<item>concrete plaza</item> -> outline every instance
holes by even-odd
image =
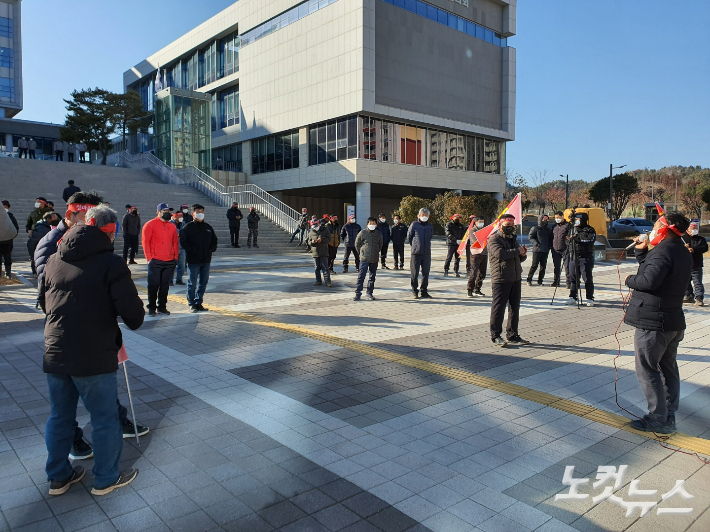
[[[141,470],[135,482],[104,497],[90,496],[92,460],[82,463],[89,474],[61,497],[48,497],[43,432],[49,409],[46,380],[42,372],[43,315],[34,309],[34,287],[0,291],[0,530],[339,531],[519,531],[562,532],[612,530],[710,531],[710,469],[694,456],[675,452],[642,435],[623,429],[614,389],[615,331],[622,317],[616,264],[599,262],[595,269],[597,307],[579,309],[550,304],[553,288],[524,286],[520,335],[533,342],[528,347],[493,348],[488,331],[490,298],[466,298],[465,278],[441,277],[443,246],[438,243],[429,287],[433,300],[413,300],[407,271],[378,271],[375,301],[352,302],[355,274],[333,276],[333,288],[313,287],[312,261],[307,257],[215,259],[205,303],[211,312],[190,315],[184,300],[185,287],[171,287],[170,317],[149,318],[138,332],[122,331],[130,358],[128,368],[138,422],[152,429],[139,443],[125,439],[123,464]],[[708,351],[710,315],[705,308],[687,307],[688,330],[678,356],[683,380],[678,429],[683,434],[670,439],[688,453],[710,449],[710,355]],[[622,324],[618,336],[621,346],[618,377],[619,405],[643,415],[646,406],[634,373],[632,329]],[[594,485],[599,466],[628,467],[612,499],[593,502],[614,479]],[[573,477],[590,479],[577,490],[588,498],[556,501],[555,494],[571,492],[562,482],[566,466],[574,466]],[[659,501],[645,517],[625,517],[624,502]],[[681,479],[692,498],[661,500]],[[693,507],[690,515],[658,515],[660,509]],[[146,286],[145,265],[134,267],[136,285]],[[634,262],[621,265],[621,277],[636,270]],[[658,491],[644,496],[629,495],[629,489]],[[82,426],[90,420],[82,406],[77,417]],[[119,398],[127,405],[123,376]],[[561,288],[556,295],[561,303],[568,294]]]

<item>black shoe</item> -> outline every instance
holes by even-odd
[[[675,416],[675,414],[669,414],[666,422],[669,427],[675,432],[677,431]]]
[[[521,338],[518,334],[508,339],[507,342],[512,345],[525,345],[530,344],[530,342]]]
[[[321,286],[323,284],[322,281],[316,281],[314,284],[314,286]]]
[[[130,265],[134,265],[138,264],[135,260],[131,260],[127,263]]]
[[[443,276],[446,277],[450,274],[449,273],[447,270],[444,270],[444,272]]]
[[[95,487],[91,489],[91,494],[99,496],[107,494],[118,488],[122,487],[128,484],[134,480],[137,476],[139,471],[136,469],[129,469],[125,471],[120,473],[118,478],[116,482],[105,488],[100,489]]]
[[[683,298],[683,303],[694,303],[695,300],[694,300],[693,296],[687,296]]]
[[[342,273],[344,274],[348,273],[348,269],[347,267],[343,267],[343,269]]]
[[[559,281],[555,281],[549,286],[552,287],[559,287],[560,285],[559,286]]]
[[[235,248],[240,248],[241,247],[238,243],[237,245],[236,243]]]
[[[170,315],[170,312],[165,308],[158,308],[157,311],[158,314]]]
[[[82,438],[80,441],[76,442],[72,445],[72,449],[68,457],[72,460],[82,460],[92,458],[94,454],[93,451],[92,446]]]
[[[171,285],[169,286],[174,286],[174,282],[172,279],[169,284]]]
[[[361,297],[357,295],[355,297],[354,295],[353,301],[361,301]]]
[[[403,270],[404,268],[402,263],[399,267],[400,270]]]
[[[455,277],[461,277],[460,273],[457,271],[455,271]]]
[[[259,246],[256,244],[254,244],[254,248],[258,248]]]
[[[64,494],[69,489],[71,485],[80,482],[83,478],[85,474],[85,469],[81,466],[73,467],[73,471],[71,475],[68,479],[61,481],[52,480],[50,484],[49,495],[56,496]]]
[[[471,290],[467,290],[467,293],[468,297],[474,297],[473,291]]]
[[[191,313],[195,313],[199,312],[199,310],[197,306],[193,305],[189,307]]]
[[[543,286],[543,282],[542,281],[538,281],[537,285],[539,286]]]
[[[496,346],[501,347],[506,347],[507,343],[508,342],[501,337],[499,336],[496,337],[492,339],[492,341]]]
[[[529,286],[533,286],[533,284],[531,280],[527,280],[527,285]]]
[[[652,420],[646,415],[641,419],[637,419],[630,422],[629,425],[634,429],[644,432],[653,432],[659,434],[670,434],[676,431],[668,422],[669,421],[663,422]]]
[[[184,285],[187,283],[183,282],[185,281],[179,280],[174,284],[179,285]]]
[[[480,290],[476,290],[475,292],[474,290],[474,296],[481,297],[485,297],[485,293],[484,295]]]
[[[418,291],[414,290],[412,290],[413,295],[414,299],[419,299],[419,295]]]
[[[156,317],[157,315],[157,310],[155,309],[150,309],[149,307],[148,311],[148,315],[151,317]]]
[[[329,281],[325,283],[325,286],[329,288],[333,287],[332,286],[332,283]]]
[[[432,298],[432,296],[427,292],[422,292],[421,294],[421,298],[433,299]]]
[[[390,269],[387,265],[383,263],[381,266],[382,266],[382,268],[386,269]]]
[[[703,299],[698,298],[695,302],[695,306],[703,307],[704,306],[704,302]]]
[[[127,419],[122,425],[123,434],[123,438],[132,438],[136,436],[136,429],[139,437],[144,435],[148,433],[150,429],[147,427],[139,425],[135,425],[131,420]]]
[[[200,305],[196,305],[197,310],[200,312],[206,312],[210,309],[205,308],[202,304],[198,304]]]
[[[331,269],[330,270],[331,275],[336,275],[337,273],[336,274],[335,270]]]
[[[374,295],[369,293],[365,295],[365,298],[371,301],[375,301],[376,299]]]

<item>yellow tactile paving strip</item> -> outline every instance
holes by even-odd
[[[657,439],[654,434],[635,430],[630,427],[628,418],[583,404],[529,388],[442,365],[399,354],[383,349],[327,334],[314,331],[297,326],[278,322],[262,317],[210,305],[209,310],[224,316],[259,325],[288,332],[361,353],[456,380],[524,399],[562,411],[653,440]],[[682,449],[710,456],[710,440],[679,433],[675,433],[662,442]],[[184,297],[169,295],[168,300],[185,305]],[[146,288],[136,285],[141,292],[147,292]]]

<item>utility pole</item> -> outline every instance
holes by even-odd
[[[675,184],[675,210],[678,211],[678,206],[677,189],[678,181],[676,177]]]
[[[565,209],[568,209],[569,197],[569,178],[568,174],[565,176],[564,176],[560,174],[560,177],[566,177],[566,192],[565,205]]]

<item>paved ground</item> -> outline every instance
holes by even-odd
[[[544,394],[520,396],[511,390],[537,390],[569,401],[567,405],[625,415],[614,400],[615,330],[622,316],[615,264],[597,264],[598,306],[581,310],[550,304],[552,288],[524,286],[521,334],[534,342],[525,348],[493,349],[488,335],[489,299],[467,299],[464,279],[442,278],[438,259],[430,287],[434,300],[413,301],[406,272],[379,271],[375,302],[352,302],[355,275],[335,275],[333,288],[315,287],[308,259],[291,257],[271,262],[268,269],[253,261],[215,262],[206,303],[214,311],[194,316],[179,302],[170,302],[171,317],[150,319],[136,332],[124,331],[137,419],[153,429],[138,445],[126,440],[123,463],[141,469],[136,482],[103,498],[90,496],[91,474],[62,497],[50,498],[44,468],[46,454],[42,435],[49,408],[42,366],[43,317],[33,309],[34,290],[26,288],[0,291],[0,530],[63,530],[406,531],[539,531],[656,530],[705,532],[710,529],[710,469],[693,456],[673,452],[654,441],[582,415],[548,406]],[[710,357],[708,350],[709,310],[691,307],[687,313],[689,327],[679,355],[683,383],[678,425],[691,444],[710,439]],[[562,483],[565,466],[574,465],[573,477],[590,479],[578,492],[597,496],[614,480],[593,485],[599,466],[629,466],[613,501],[554,500],[571,489]],[[620,327],[619,404],[641,415],[644,403],[634,372],[631,329]],[[658,515],[655,507],[642,519],[638,509],[627,519],[621,501],[659,501],[678,481],[683,479],[691,501],[677,497],[661,503],[658,508],[693,508],[692,515]],[[145,286],[144,266],[134,269],[137,285]],[[633,489],[659,491],[639,497],[628,494]],[[82,407],[77,417],[82,425],[90,420]],[[182,298],[183,286],[170,292]],[[622,276],[634,269],[626,263]]]

